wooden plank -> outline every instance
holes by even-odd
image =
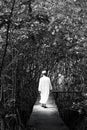
[[[62,120],[59,115],[57,105],[56,107],[55,101],[53,97],[54,96],[50,96],[48,101],[47,104],[47,108],[45,108],[41,107],[40,103],[39,102],[39,96],[36,103],[34,107],[33,106],[33,111],[31,115],[31,116],[29,123],[29,127],[30,125],[31,129],[38,130],[68,130],[68,128],[67,128]]]

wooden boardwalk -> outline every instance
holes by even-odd
[[[33,106],[33,111],[31,115],[30,122],[29,120],[29,125],[32,129],[33,130],[68,130],[68,129],[65,125],[64,123],[59,116],[57,107],[55,103],[54,99],[52,95],[50,95],[47,103],[47,108],[44,108],[40,106],[39,101],[39,96],[38,98],[34,107]]]

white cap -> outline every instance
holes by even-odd
[[[57,75],[60,77],[61,75],[62,74]]]
[[[43,73],[41,74],[46,74],[46,70],[45,70],[41,72]]]

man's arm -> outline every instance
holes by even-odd
[[[39,85],[38,90],[40,93],[41,89],[41,78],[39,81]]]
[[[50,90],[52,90],[52,86],[50,78],[49,80]]]

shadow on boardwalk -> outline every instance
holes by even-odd
[[[30,122],[29,120],[29,125],[31,128],[31,130],[68,130],[68,129],[65,125],[64,123],[59,116],[57,107],[55,103],[54,99],[52,95],[50,95],[50,96],[47,103],[47,108],[44,108],[40,106],[39,101],[39,96],[38,98],[34,107],[33,106],[33,111],[31,115]]]

